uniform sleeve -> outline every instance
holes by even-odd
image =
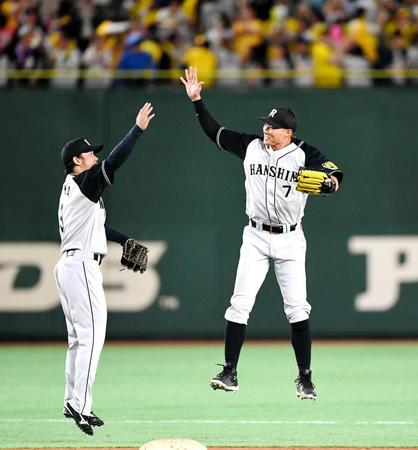
[[[230,130],[221,127],[218,133],[217,140],[216,142],[219,148],[226,150],[234,154],[239,157],[243,160],[245,158],[248,145],[255,139],[262,139],[259,136],[242,133],[240,133]]]
[[[97,202],[101,196],[105,188],[110,185],[113,184],[115,171],[124,163],[131,153],[137,141],[138,137],[142,134],[142,130],[136,125],[134,125],[125,137],[118,143],[105,160],[89,169],[74,177],[74,181],[78,184],[82,193],[93,202]]]
[[[210,115],[202,100],[193,102],[200,125],[210,139],[220,148],[230,152],[242,159],[244,159],[248,145],[255,139],[260,139],[260,136],[236,132],[220,126],[216,120]]]
[[[294,142],[304,151],[306,156],[305,163],[306,168],[321,170],[325,172],[329,175],[335,176],[338,180],[339,184],[341,184],[343,179],[343,173],[336,165],[320,152],[316,147],[312,146],[298,138],[294,138]]]
[[[105,223],[105,228],[106,236],[107,240],[118,243],[123,246],[128,239],[128,237],[127,236],[113,229],[106,224]]]
[[[106,170],[105,161],[96,164],[90,169],[79,174],[74,177],[74,181],[79,187],[82,193],[90,200],[95,203],[98,202],[105,188],[109,185],[113,183],[113,173]]]
[[[118,143],[105,160],[105,164],[106,172],[109,176],[113,177],[116,170],[124,163],[131,153],[139,137],[143,132],[139,127],[135,124],[124,138]]]

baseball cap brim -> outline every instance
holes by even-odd
[[[288,127],[283,127],[278,125],[276,121],[271,117],[269,116],[265,116],[267,117],[257,117],[257,119],[263,121],[263,122],[268,124],[272,126],[272,128],[286,128]]]
[[[97,153],[98,153],[103,149],[104,145],[105,144],[97,144],[99,145],[94,145],[90,146],[90,148],[86,151],[93,151],[95,155]]]

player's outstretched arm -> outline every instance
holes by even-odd
[[[126,160],[129,156],[135,145],[139,136],[146,130],[150,122],[155,116],[153,112],[153,107],[150,102],[146,102],[139,111],[137,115],[135,124],[126,136],[122,140],[112,151],[106,159],[106,168],[113,172],[117,170]]]
[[[185,69],[185,78],[181,77],[180,79],[184,86],[185,86],[186,92],[188,96],[192,101],[196,101],[201,99],[201,92],[204,82],[199,82],[198,80],[197,67],[190,67]]]
[[[202,128],[206,134],[213,142],[217,143],[216,138],[221,127],[218,123],[209,113],[205,106],[201,97],[201,93],[203,82],[198,82],[197,67],[190,67],[185,70],[185,78],[181,77],[180,79],[185,87],[187,95],[192,101],[195,109],[196,115]]]
[[[248,143],[259,137],[254,135],[248,135],[230,130],[221,127],[217,121],[211,116],[205,106],[201,97],[201,91],[204,83],[198,81],[197,67],[189,67],[185,72],[185,78],[181,77],[181,81],[185,87],[187,95],[192,101],[195,109],[196,115],[202,128],[206,134],[219,148],[224,149],[236,155],[244,160]]]

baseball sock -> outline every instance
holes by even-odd
[[[231,368],[231,366],[236,369],[241,349],[244,342],[246,329],[246,325],[228,321],[226,322],[225,337],[225,361]]]
[[[294,323],[291,324],[291,340],[297,362],[299,369],[299,373],[307,369],[310,369],[311,359],[311,345],[312,339],[310,330],[309,319]]]

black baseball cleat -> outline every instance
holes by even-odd
[[[103,425],[104,425],[104,421],[102,419],[95,415],[93,411],[92,410],[89,416],[83,416],[88,422],[90,425],[94,427],[94,426],[99,427]]]
[[[236,369],[228,363],[223,364],[216,364],[223,367],[223,371],[210,380],[210,386],[215,390],[220,389],[229,392],[235,392],[239,390],[237,375]]]
[[[90,425],[94,427],[95,426],[99,427],[103,425],[104,425],[104,421],[97,416],[95,415],[93,411],[91,411],[90,415],[83,415],[83,417]],[[63,411],[64,416],[68,418],[72,418],[73,417],[65,405],[64,409],[64,413]]]
[[[93,436],[93,431],[92,427],[88,421],[79,413],[67,402],[65,406],[67,413],[71,415],[70,416],[74,420],[76,424],[80,429],[82,431],[86,434],[91,436],[92,434]],[[64,411],[64,415],[68,416],[66,414]]]
[[[312,383],[311,378],[312,373],[310,369],[306,369],[299,373],[299,376],[295,379],[296,387],[296,395],[303,400],[303,399],[307,399],[316,400],[317,396],[315,389],[315,385]]]

